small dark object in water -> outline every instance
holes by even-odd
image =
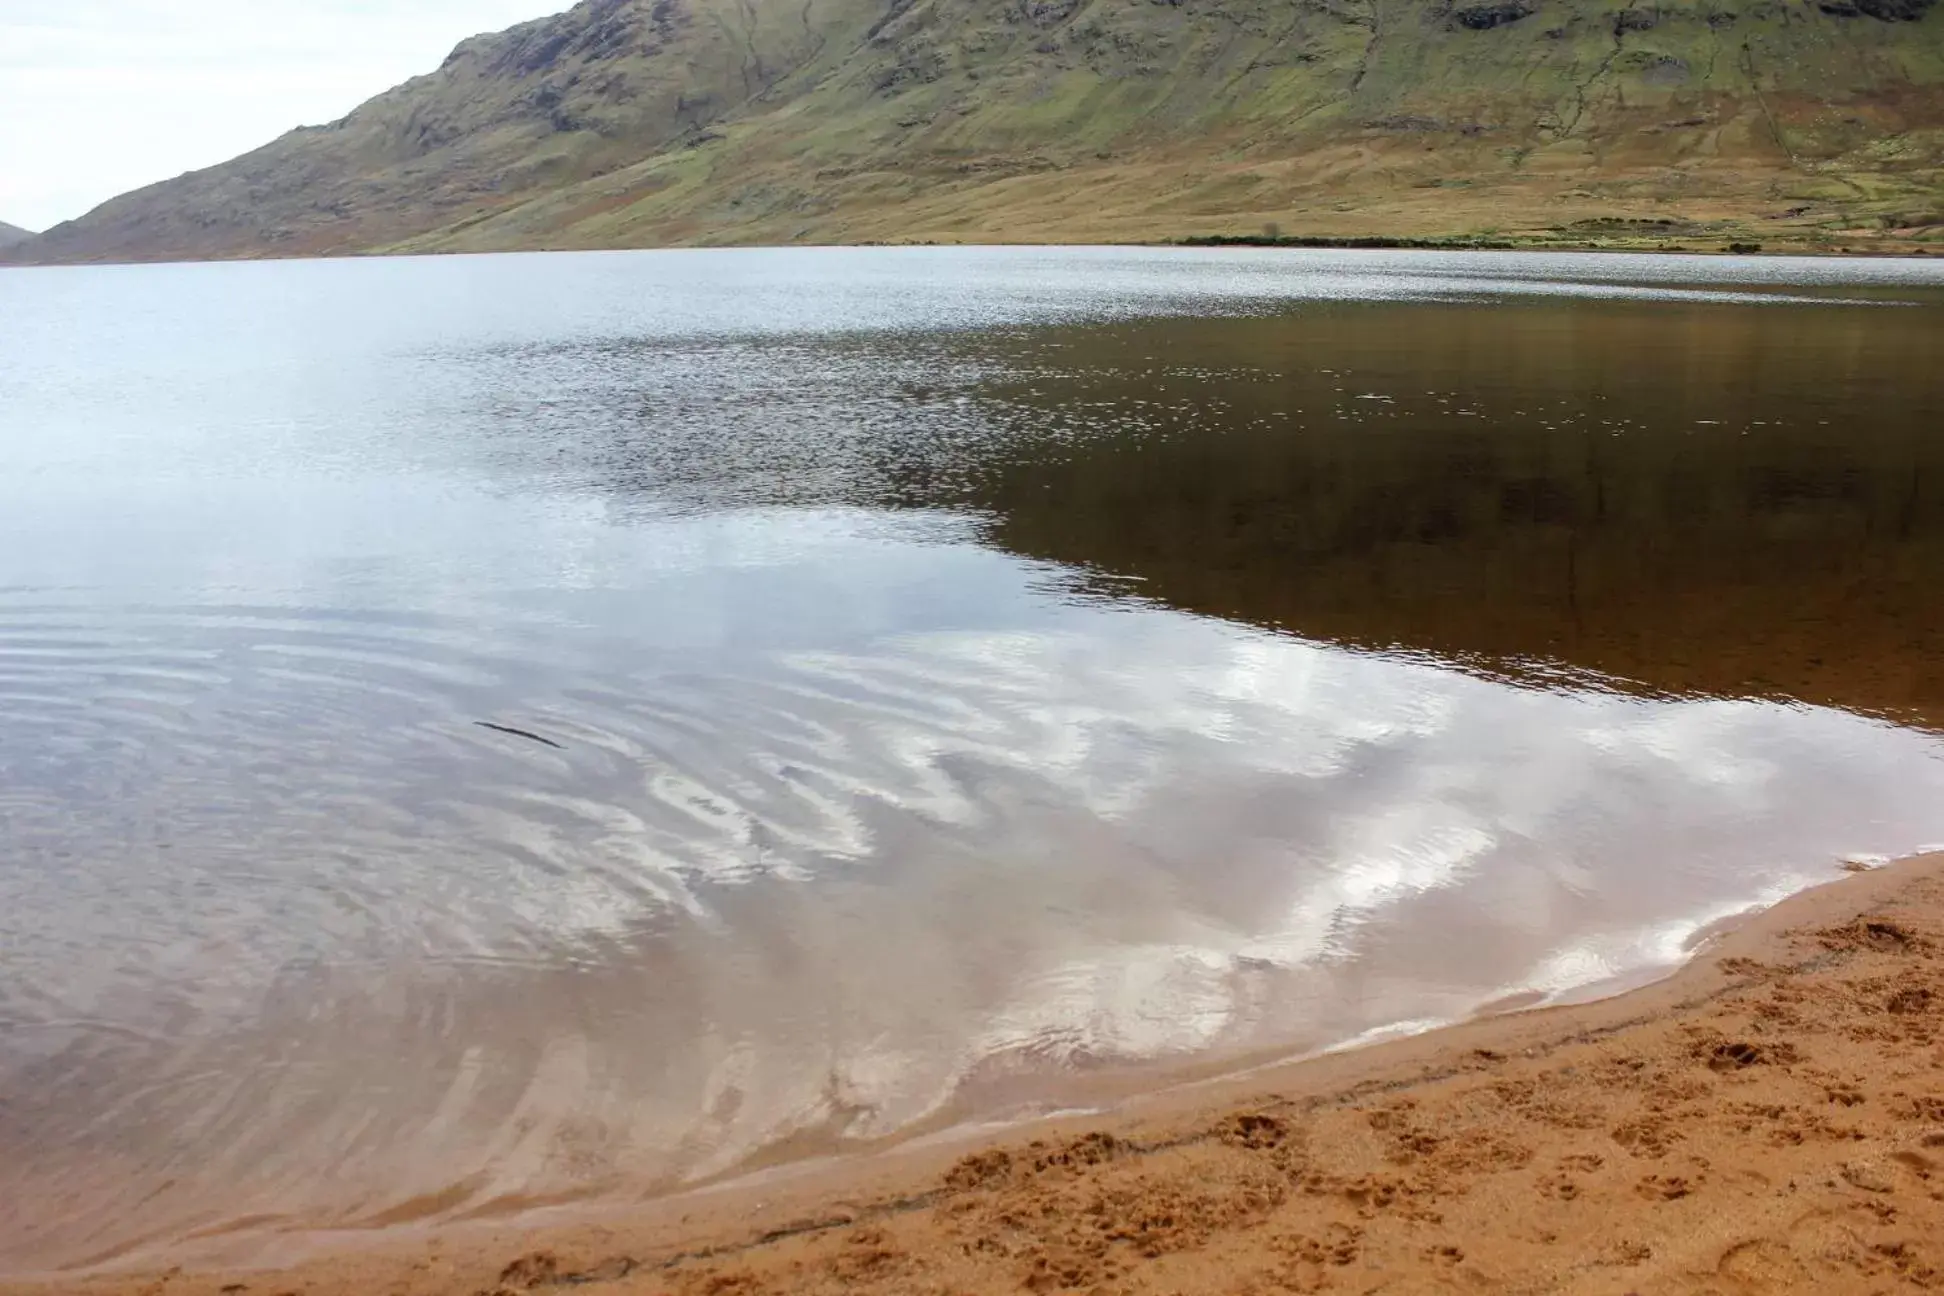
[[[528,739],[556,749],[564,750],[563,745],[540,735],[525,730],[484,721],[473,722],[479,727],[498,732]]]

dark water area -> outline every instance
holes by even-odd
[[[1940,577],[1944,575],[1944,271],[1921,263],[1350,252],[891,249],[603,255],[20,271],[0,275],[0,1192],[0,1269],[29,1270],[184,1251],[192,1234],[272,1251],[292,1237],[670,1190],[768,1158],[1097,1101],[1191,1068],[1335,1046],[1460,1018],[1510,994],[1559,996],[1670,967],[1710,922],[1832,876],[1839,862],[1944,843]]]
[[[1157,320],[1068,339],[1073,368],[1059,384],[1004,392],[1023,425],[1073,419],[1064,411],[1091,403],[1072,451],[1053,464],[1024,460],[990,487],[996,544],[1099,573],[1100,587],[1347,646],[1433,654],[1472,669],[1541,680],[1576,671],[1646,695],[1756,697],[1832,706],[1934,728],[1944,716],[1944,685],[1930,665],[1944,647],[1944,605],[1927,595],[1944,566],[1944,385],[1930,370],[1944,350],[1944,316],[1930,310],[1541,302],[1449,305],[1410,311],[1354,306],[1263,320]]]

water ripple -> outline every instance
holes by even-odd
[[[1935,350],[1936,269],[1608,258],[910,250],[198,267],[29,276],[0,326],[8,469],[0,478],[0,1202],[0,1265],[95,1261],[214,1229],[378,1226],[691,1182],[782,1146],[807,1151],[1018,1104],[1070,1101],[1104,1072],[1331,1045],[1670,962],[1709,919],[1828,875],[1836,859],[1944,840],[1944,738],[1867,717],[1922,700],[1933,573],[1928,396],[1876,399]],[[1870,664],[1836,710],[1825,641]]]

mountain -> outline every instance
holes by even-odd
[[[377,97],[334,124],[300,129],[236,160],[122,196],[14,251],[15,258],[54,261],[758,242],[1158,240],[1197,234],[1485,236],[1535,242],[1904,247],[1944,239],[1944,24],[1935,0],[771,0],[587,0],[566,13],[461,43],[440,68]]]
[[[29,231],[0,221],[0,248],[5,248],[32,238],[33,234]]]

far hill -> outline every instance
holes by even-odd
[[[1452,237],[1624,245],[1944,247],[1944,23],[1931,0],[787,0],[587,0],[567,13],[461,43],[440,68],[377,97],[338,122],[295,131],[237,160],[125,195],[15,251],[16,259],[90,260],[762,242],[1163,240],[1187,235]]]
[[[33,237],[32,232],[4,222],[0,222],[0,248],[8,247],[22,242]]]

